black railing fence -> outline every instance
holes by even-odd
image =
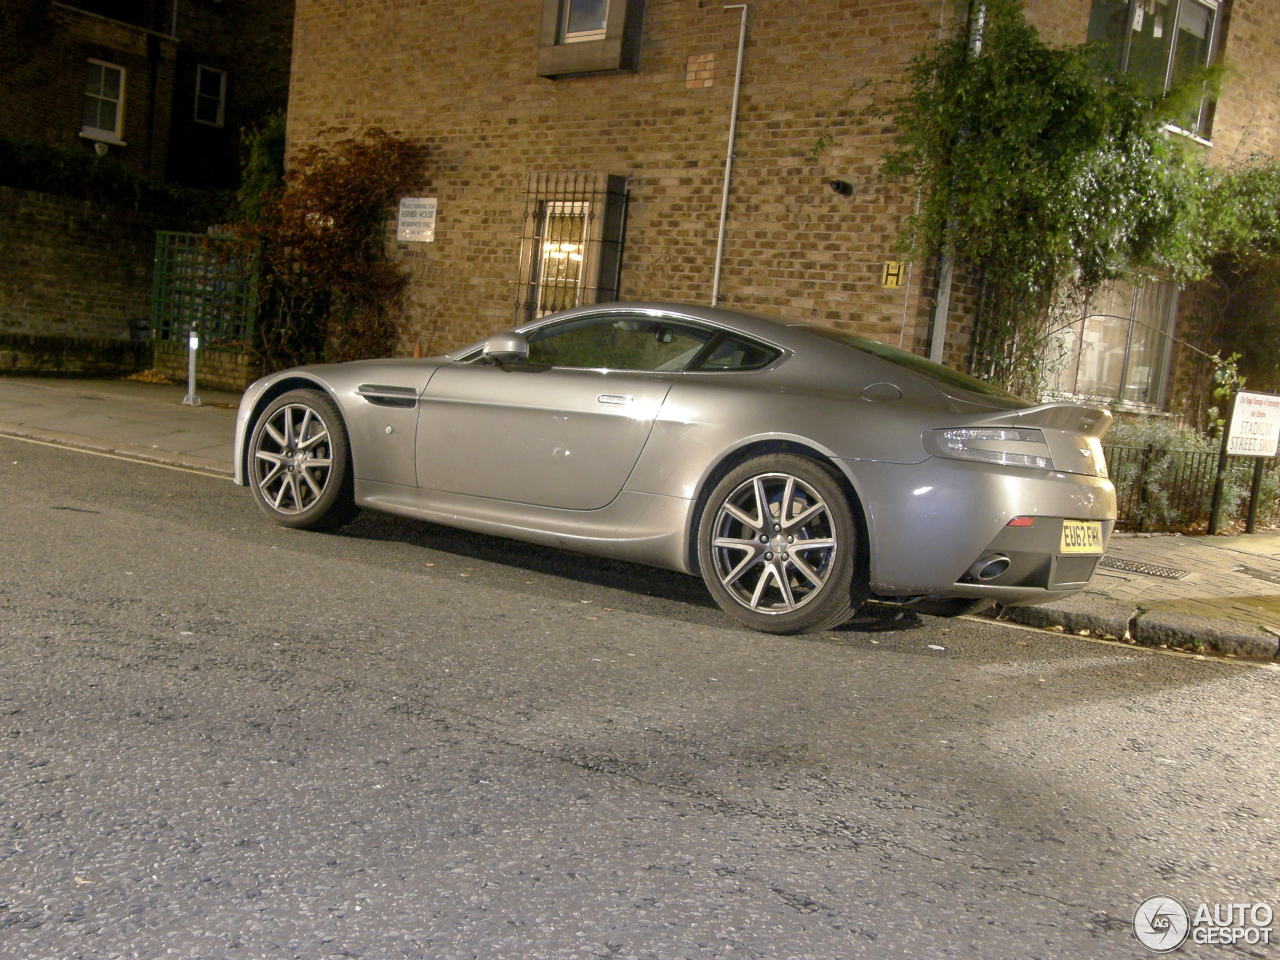
[[[1120,525],[1129,529],[1152,530],[1185,530],[1208,525],[1219,458],[1219,453],[1190,450],[1171,450],[1150,446],[1144,447],[1103,445],[1111,480],[1116,484]],[[1220,522],[1229,525],[1232,520],[1243,517],[1248,505],[1254,458],[1228,457]],[[1258,512],[1260,522],[1267,523],[1280,519],[1280,473],[1274,458],[1266,461]]]

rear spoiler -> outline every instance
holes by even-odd
[[[1031,407],[1008,411],[975,421],[980,423],[1015,427],[1036,427],[1077,433],[1101,439],[1111,425],[1114,417],[1109,410],[1101,407],[1068,402],[1052,402]]]

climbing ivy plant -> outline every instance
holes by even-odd
[[[1179,282],[1201,279],[1221,253],[1276,241],[1278,223],[1276,164],[1254,158],[1227,170],[1212,170],[1201,160],[1202,146],[1167,131],[1168,121],[1185,113],[1186,89],[1155,100],[1123,77],[1108,77],[1097,65],[1096,49],[1086,45],[1056,48],[1043,43],[1015,0],[986,0],[980,46],[967,28],[941,40],[911,64],[905,92],[882,108],[895,120],[896,142],[882,168],[887,175],[913,177],[921,186],[921,205],[907,227],[906,245],[916,253],[949,252],[982,280],[982,295],[972,360],[973,370],[1025,395],[1037,393],[1047,371],[1044,346],[1054,330],[1078,316],[1078,306],[1102,283],[1123,275],[1160,276]],[[1196,78],[1194,96],[1216,78],[1207,75]]]

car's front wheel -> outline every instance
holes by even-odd
[[[698,534],[698,553],[701,573],[711,594],[724,611],[750,628],[773,633],[791,633],[829,629],[848,620],[856,609],[861,592],[856,581],[859,568],[857,523],[847,494],[829,470],[813,460],[790,454],[771,454],[748,460],[727,473],[713,489],[702,511]]]
[[[259,506],[279,524],[300,529],[331,529],[349,521],[355,513],[349,444],[345,425],[335,403],[319,390],[301,389],[290,391],[273,400],[260,415],[252,431],[248,456],[248,477],[254,497]]]

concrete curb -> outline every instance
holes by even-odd
[[[1095,593],[1085,592],[1068,598],[1037,606],[996,608],[988,614],[994,618],[1040,628],[1060,628],[1063,632],[1132,641],[1145,646],[1183,648],[1245,658],[1273,661],[1280,657],[1280,637],[1252,624],[1167,612],[1146,611],[1138,606]]]
[[[233,472],[227,464],[192,455],[181,454],[171,451],[105,443],[84,436],[33,429],[27,427],[0,422],[0,436],[21,440],[25,440],[97,454],[126,458],[169,467],[176,467],[219,476],[228,479],[233,479]]]

